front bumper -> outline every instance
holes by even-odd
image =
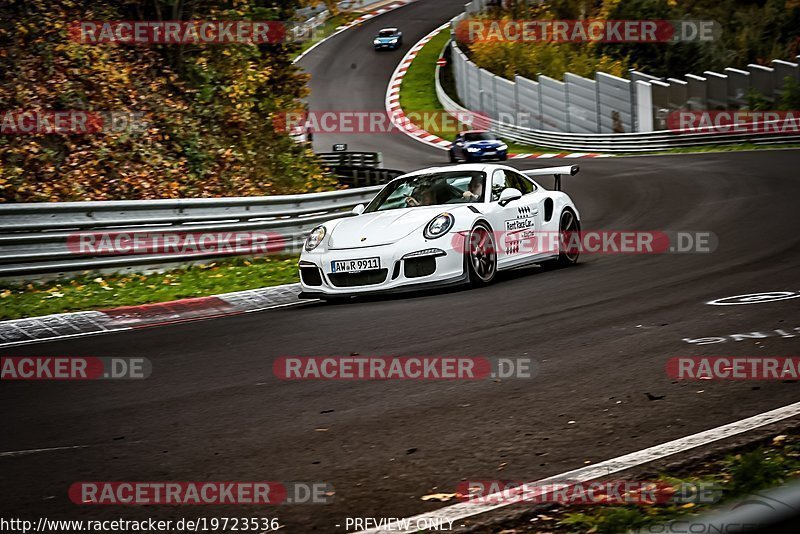
[[[385,245],[348,249],[330,250],[322,252],[302,252],[299,265],[301,277],[302,298],[315,298],[329,296],[345,296],[425,289],[429,287],[457,284],[466,281],[464,254],[451,248],[452,234],[434,240],[425,240],[407,244],[397,243]],[[355,273],[332,273],[332,261],[368,258],[380,258],[380,269]],[[418,257],[403,259],[407,254],[437,247],[444,255]]]
[[[478,152],[465,152],[469,157],[476,160],[487,159],[500,159],[507,158],[508,150],[485,150]]]
[[[386,49],[393,50],[399,48],[400,44],[398,43],[388,44],[390,43],[383,43],[379,44],[375,44],[374,46],[375,50],[382,50]]]

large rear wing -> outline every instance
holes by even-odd
[[[549,167],[538,169],[519,171],[528,176],[543,176],[550,175],[554,176],[555,181],[555,185],[554,189],[560,191],[561,189],[561,176],[566,175],[574,176],[578,173],[580,169],[578,165],[573,165],[569,166]]]

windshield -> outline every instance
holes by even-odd
[[[370,212],[424,206],[467,203],[472,202],[483,202],[486,174],[480,171],[449,171],[410,176],[404,179],[396,180],[387,185],[366,208],[365,212]]]
[[[392,37],[394,36],[396,31],[394,30],[381,30],[378,35],[380,37]]]
[[[465,141],[469,142],[485,140],[500,140],[497,136],[489,132],[476,132],[474,133],[468,133],[464,134]]]

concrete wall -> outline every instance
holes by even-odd
[[[793,62],[774,60],[770,66],[749,64],[745,70],[728,68],[721,73],[707,71],[699,75],[687,74],[683,79],[673,78],[661,79],[631,70],[630,80],[598,72],[592,80],[566,72],[562,81],[540,75],[536,81],[517,76],[512,82],[478,67],[453,43],[452,60],[458,97],[467,109],[484,113],[497,120],[513,121],[521,127],[551,131],[586,133],[616,133],[666,129],[665,118],[673,110],[738,109],[747,105],[747,93],[753,88],[774,104],[779,98],[787,77],[800,82],[800,56]],[[467,5],[465,13],[453,21],[453,31],[460,20],[485,8],[486,0],[476,0]]]

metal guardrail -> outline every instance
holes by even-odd
[[[365,187],[384,184],[405,173],[404,171],[389,169],[380,169],[358,166],[339,166],[332,169],[332,172],[337,175],[340,184],[353,188]]]
[[[590,134],[564,133],[530,129],[506,123],[481,115],[481,120],[487,122],[490,128],[505,139],[550,149],[583,152],[603,152],[607,153],[632,152],[650,152],[678,148],[708,145],[732,145],[744,143],[761,144],[784,144],[800,142],[800,132],[783,134],[747,133],[690,133],[680,134],[669,131],[658,131],[641,133]],[[440,78],[442,67],[436,66],[435,87],[438,100],[447,112],[467,114],[472,113],[452,99],[443,89]],[[759,124],[768,125],[776,122],[765,122]],[[455,46],[453,41],[446,49]]]
[[[298,251],[306,233],[317,224],[338,217],[347,216],[356,204],[369,202],[382,187],[373,187],[310,194],[252,197],[134,201],[104,201],[45,203],[25,203],[0,205],[0,277],[24,278],[49,273],[61,274],[86,270],[122,269],[134,266],[154,266],[234,255],[219,249],[184,257],[173,254],[154,253],[144,244],[129,251],[91,255],[82,253],[73,246],[81,232],[151,236],[172,233],[220,233],[261,231],[280,236],[282,250],[288,252]]]
[[[380,152],[344,152],[316,153],[318,158],[327,169],[339,179],[340,184],[351,188],[381,185],[403,174],[403,171],[381,168],[382,156]]]
[[[325,153],[317,153],[316,155],[323,165],[328,167],[349,166],[358,166],[365,167],[380,168],[382,164],[382,155],[378,152],[329,152]]]

